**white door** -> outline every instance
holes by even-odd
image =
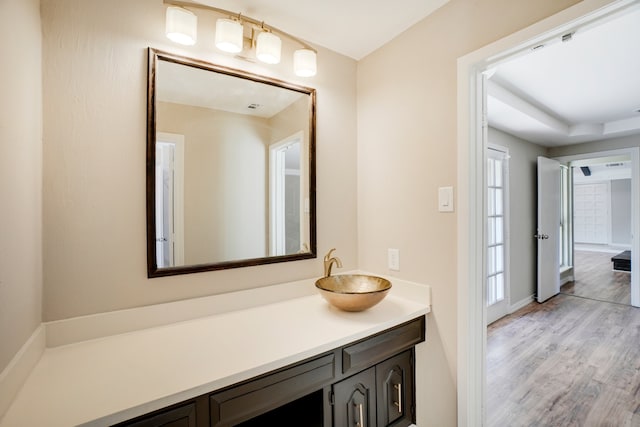
[[[507,228],[508,167],[508,154],[505,149],[490,148],[487,151],[487,226],[486,232],[487,240],[487,274],[486,289],[487,325],[508,314],[509,304],[508,300],[507,275],[508,258],[507,243]]]
[[[561,170],[560,163],[554,160],[538,156],[538,171],[537,175],[538,187],[538,225],[535,237],[538,245],[537,254],[537,301],[541,303],[559,293],[560,287],[560,252],[559,248],[560,242],[561,184]]]
[[[170,267],[175,265],[174,258],[174,211],[173,207],[174,203],[174,176],[173,172],[174,168],[175,146],[169,143],[165,143],[157,142],[156,147],[155,197],[156,209],[156,260],[158,268]]]
[[[156,137],[156,179],[155,186],[156,208],[156,262],[158,268],[174,267],[184,265],[184,136],[178,134],[160,133]]]

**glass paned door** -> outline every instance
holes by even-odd
[[[488,309],[488,322],[495,320],[507,313],[506,288],[506,233],[507,159],[507,152],[489,148],[487,159],[487,231],[486,235],[487,251],[487,267],[486,302]],[[501,307],[491,307],[497,305]]]

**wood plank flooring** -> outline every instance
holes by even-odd
[[[600,426],[623,427],[640,426],[640,309],[628,306],[560,294],[541,305],[535,302],[490,325],[487,330],[487,425],[494,427],[539,426]]]
[[[614,254],[601,252],[585,251],[576,251],[574,253],[575,276],[573,281],[562,286],[560,291],[565,294],[574,295],[605,301],[614,302],[624,304],[630,304],[630,282],[631,274],[626,272],[616,272],[612,271],[612,264],[610,260]]]

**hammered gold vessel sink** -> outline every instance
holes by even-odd
[[[362,311],[372,307],[381,301],[387,294],[393,285],[389,280],[376,276],[353,274],[347,274],[343,275],[337,275],[320,278],[315,282],[315,286],[319,289],[321,295],[332,305],[341,310],[353,312]]]

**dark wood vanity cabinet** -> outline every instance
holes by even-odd
[[[159,426],[183,427],[249,427],[277,425],[281,427],[294,426],[317,427],[405,427],[415,422],[415,381],[414,346],[425,340],[425,316],[413,320],[317,356],[231,386],[117,425],[120,426],[153,427]]]

